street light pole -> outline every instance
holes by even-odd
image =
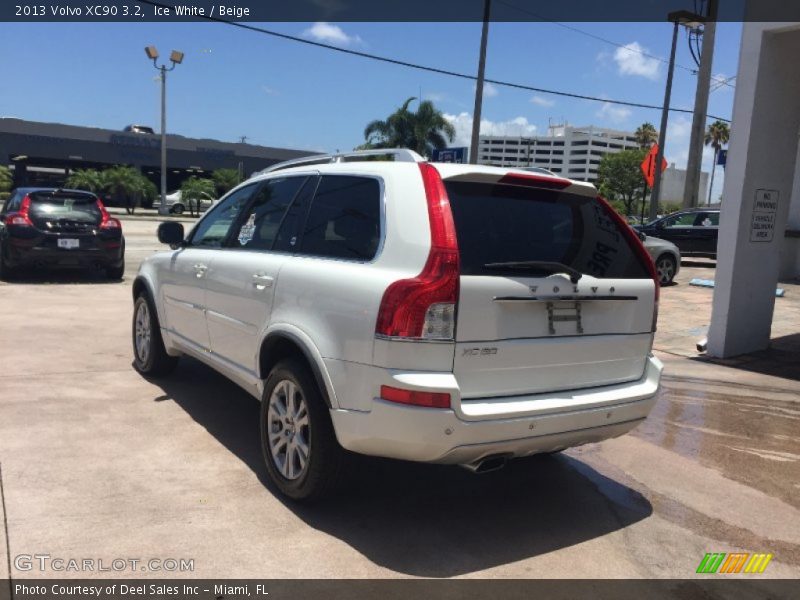
[[[160,199],[159,214],[164,215],[170,214],[166,203],[167,185],[167,155],[166,132],[166,76],[167,72],[173,70],[177,64],[181,64],[184,56],[182,52],[173,50],[170,56],[171,66],[167,67],[164,63],[160,66],[156,63],[159,56],[156,46],[149,46],[144,49],[147,55],[153,62],[154,67],[160,72],[161,86],[161,155]]]
[[[661,167],[663,160],[667,125],[671,98],[671,94],[679,23],[676,18],[674,22],[672,42],[666,83],[664,103],[662,110],[661,120],[659,132],[658,149],[654,169],[654,179],[650,203],[649,218],[651,222],[657,218],[661,187]]]
[[[469,164],[477,164],[478,160],[478,152],[483,93],[485,69],[486,53],[490,12],[490,0],[484,0],[484,14],[479,59],[478,75],[477,78],[471,140],[469,156]]]

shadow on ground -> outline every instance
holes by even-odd
[[[693,357],[693,360],[718,364],[729,367],[792,380],[800,381],[800,332],[772,339],[768,349],[727,359],[719,359],[705,356]]]
[[[52,284],[118,284],[122,280],[112,280],[107,277],[104,270],[83,268],[69,268],[59,269],[33,268],[14,272],[4,283],[13,284],[43,285]]]
[[[446,577],[474,572],[543,554],[602,536],[648,517],[653,512],[650,503],[639,493],[604,476],[587,465],[567,456],[547,456],[515,461],[503,470],[478,476],[458,467],[416,464],[354,456],[351,472],[355,474],[337,497],[323,504],[306,506],[284,501],[285,505],[310,526],[340,539],[377,564],[411,576]],[[157,382],[164,392],[156,401],[174,401],[217,440],[255,472],[272,494],[279,496],[268,481],[262,459],[257,425],[260,403],[215,372],[195,360],[183,358],[174,375]]]

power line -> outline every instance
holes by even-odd
[[[501,0],[497,0],[498,3],[527,14],[540,20],[563,28],[596,40],[658,61],[664,64],[668,64],[668,60],[622,43],[611,40],[585,30],[560,22],[548,19],[545,17],[529,10]],[[693,74],[697,74],[697,69],[683,65],[677,64],[674,66]],[[716,81],[723,85],[730,85],[724,78],[712,77],[712,80]]]
[[[440,68],[428,66],[401,60],[327,44],[247,24],[204,15],[203,19],[228,25],[299,43],[322,48],[341,53],[360,57],[395,65],[473,81],[477,80],[476,76]],[[486,78],[485,81],[493,84],[511,88],[579,99],[639,108],[658,110],[662,110],[663,106],[627,101],[617,100],[543,88],[517,83]],[[668,111],[689,114],[694,114],[691,109],[669,107]],[[166,5],[150,0],[136,0],[141,3],[161,7]],[[731,120],[713,115],[707,117],[727,122]]]

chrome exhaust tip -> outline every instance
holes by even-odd
[[[499,470],[505,467],[508,461],[509,456],[505,454],[499,455],[492,455],[482,458],[471,463],[461,464],[462,467],[476,474],[483,474]]]

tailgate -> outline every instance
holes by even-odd
[[[609,217],[604,205],[589,194],[537,187],[461,180],[446,182],[458,238],[461,264],[460,293],[457,318],[454,372],[464,398],[511,396],[616,384],[641,378],[651,346],[656,288],[641,248],[632,244],[629,235]]]

